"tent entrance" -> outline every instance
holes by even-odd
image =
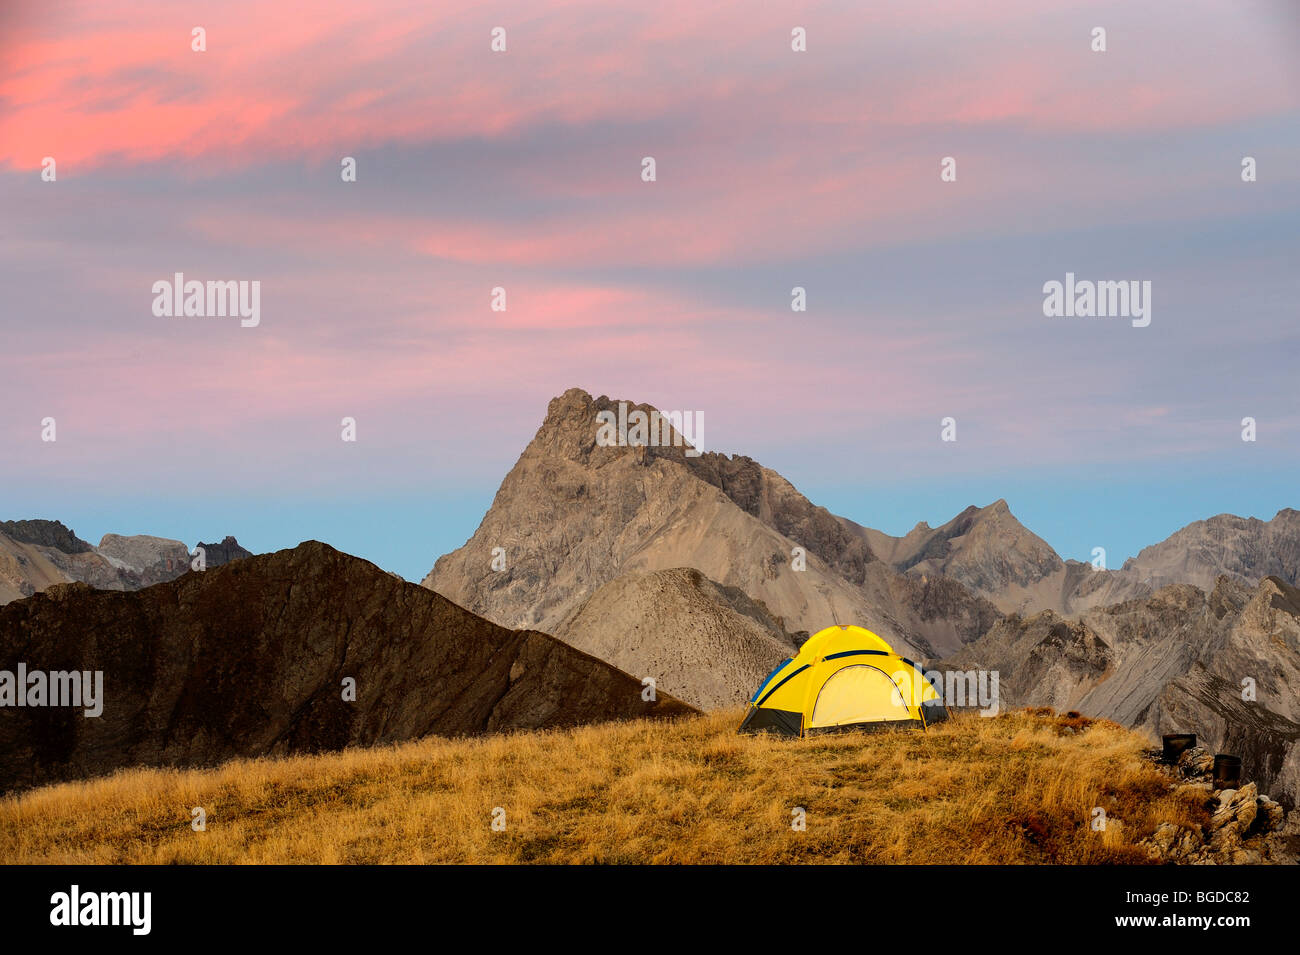
[[[890,676],[875,666],[857,664],[842,668],[830,676],[823,685],[818,695],[809,724],[809,729],[898,721],[910,721],[915,719],[898,687]]]

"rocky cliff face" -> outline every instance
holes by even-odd
[[[70,555],[88,552],[93,549],[90,544],[78,537],[74,532],[58,521],[40,520],[20,520],[18,521],[0,521],[0,533],[16,542],[55,549]]]
[[[1242,756],[1244,771],[1272,795],[1294,802],[1300,799],[1300,677],[1300,591],[1278,577],[1267,577],[1252,588],[1225,574],[1209,593],[1187,584],[1165,588],[1147,597],[1091,611],[1072,621],[1048,610],[1029,617],[1009,616],[942,665],[946,668],[998,670],[1003,706],[1046,705],[1112,719],[1153,733],[1192,732],[1217,751]]]
[[[1225,575],[1252,586],[1265,576],[1274,576],[1292,586],[1300,585],[1300,510],[1282,509],[1269,521],[1223,514],[1187,525],[1164,541],[1144,549],[1124,564],[1124,570],[1157,583],[1186,582],[1207,590],[1212,589],[1220,576]]]
[[[82,777],[132,765],[202,765],[237,756],[279,755],[409,739],[427,734],[460,735],[638,717],[665,717],[694,711],[665,693],[646,703],[640,681],[545,634],[496,627],[438,595],[314,541],[287,551],[246,559],[135,592],[96,591],[83,584],[55,585],[39,595],[0,608],[0,671],[103,671],[103,715],[88,719],[78,707],[0,707],[0,789]],[[348,678],[355,680],[355,702],[343,698]]]
[[[1096,570],[1088,563],[1062,560],[1048,544],[1016,521],[1004,500],[985,507],[970,507],[937,529],[922,523],[903,537],[893,537],[840,518],[841,523],[895,570],[915,579],[944,575],[995,604],[1004,613],[1031,614],[1046,609],[1070,615],[1147,596],[1164,587],[1183,582],[1210,591],[1222,574],[1251,586],[1269,574],[1295,586],[1300,580],[1300,511],[1282,510],[1270,521],[1223,515],[1188,525],[1161,543],[1147,547],[1118,569]]]
[[[862,622],[900,649],[923,657],[936,649],[948,651],[980,635],[999,614],[994,606],[953,581],[938,586],[902,577],[875,557],[869,545],[823,508],[815,507],[778,474],[746,458],[707,453],[692,458],[683,446],[603,447],[596,443],[598,411],[617,411],[619,402],[572,389],[551,402],[545,421],[499,488],[491,508],[467,545],[439,559],[423,584],[501,625],[534,627],[551,633],[595,592],[624,573],[642,574],[691,566],[713,580],[761,600],[788,630],[813,632],[835,622]],[[493,569],[494,547],[504,550],[504,569]],[[806,569],[796,569],[796,548],[802,548]],[[649,405],[629,405],[650,414]]]

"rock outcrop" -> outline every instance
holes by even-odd
[[[294,549],[242,560],[134,592],[97,591],[82,583],[58,585],[0,609],[0,671],[100,671],[103,675],[103,714],[87,718],[79,707],[0,707],[0,790],[83,777],[133,765],[201,766],[236,756],[281,755],[403,740],[430,734],[457,735],[558,726],[637,717],[668,717],[695,711],[664,692],[648,703],[639,680],[546,634],[501,628],[433,593],[320,543],[307,542]],[[355,700],[347,699],[348,680],[355,680]]]
[[[1208,825],[1189,825],[1166,822],[1159,825],[1144,844],[1153,861],[1171,864],[1296,864],[1300,859],[1300,810],[1286,811],[1282,805],[1265,795],[1261,795],[1255,782],[1248,782],[1236,789],[1214,789],[1210,773],[1215,759],[1208,750],[1199,746],[1182,752],[1176,766],[1169,769],[1179,788],[1200,799],[1210,814]]]
[[[1027,618],[1013,614],[942,664],[940,668],[997,670],[1002,704],[1008,706],[1054,706],[1108,719],[1156,734],[1192,731],[1218,751],[1241,756],[1245,773],[1273,796],[1294,802],[1300,799],[1300,703],[1295,688],[1300,685],[1300,591],[1281,579],[1269,576],[1252,588],[1224,575],[1209,593],[1187,584],[1166,587],[1151,596],[1083,613],[1078,619],[1067,619],[1049,610]]]

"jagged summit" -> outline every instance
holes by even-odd
[[[195,547],[203,549],[206,563],[209,568],[223,565],[235,560],[244,559],[253,556],[252,552],[241,546],[234,536],[226,535],[220,543],[209,543],[199,542]]]
[[[88,552],[93,549],[89,543],[81,539],[60,521],[43,519],[0,521],[0,533],[19,543],[36,545],[54,548],[68,555]]]
[[[1004,498],[983,507],[970,505],[945,524],[933,529],[921,523],[904,537],[895,538],[880,532],[854,525],[873,550],[899,572],[925,576],[944,575],[981,594],[995,598],[1015,586],[1029,586],[1050,575],[1064,569],[1064,562],[1048,544],[1028,530],[1014,516]]]

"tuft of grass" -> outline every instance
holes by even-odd
[[[1136,844],[1163,821],[1195,826],[1207,821],[1201,801],[1178,791],[1141,756],[1148,741],[1113,723],[1039,710],[955,719],[923,733],[844,733],[800,740],[735,735],[742,713],[736,710],[666,722],[636,722],[458,740],[436,739],[325,755],[236,761],[206,770],[132,769],[94,780],[37,789],[0,800],[0,862],[9,864],[456,863],[1143,863],[1148,857]],[[191,808],[206,810],[206,832],[191,830]],[[1105,831],[1092,827],[1097,806],[1106,811]],[[805,812],[806,829],[791,828],[796,808]],[[496,809],[504,810],[504,831],[491,827]]]

